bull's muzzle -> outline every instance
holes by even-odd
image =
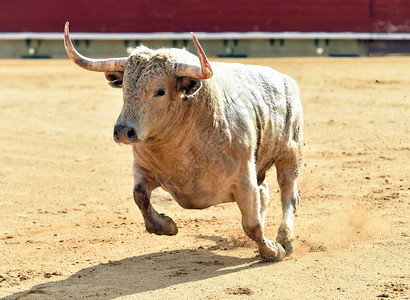
[[[118,143],[130,144],[138,142],[138,137],[135,129],[134,128],[127,125],[121,124],[119,124],[114,126],[114,130],[113,135],[114,141]]]

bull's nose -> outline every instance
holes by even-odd
[[[119,138],[120,139],[118,130],[115,125],[114,130],[113,137],[116,142],[119,142]]]
[[[127,136],[130,141],[134,140],[136,137],[136,133],[134,128],[131,128],[131,129],[127,131]]]
[[[135,129],[127,125],[120,124],[114,126],[114,130],[113,137],[116,143],[125,143],[127,144],[132,143],[137,141],[138,139]]]

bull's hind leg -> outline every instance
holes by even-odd
[[[297,186],[298,167],[300,158],[299,153],[297,148],[293,148],[285,153],[277,160],[275,164],[277,172],[277,178],[280,189],[282,206],[283,215],[281,224],[278,230],[277,242],[279,242],[285,249],[287,254],[293,253],[294,247],[294,243],[295,237],[293,232],[293,228],[296,210],[299,203],[299,196]]]
[[[177,226],[171,218],[163,214],[159,214],[152,206],[150,201],[151,191],[158,186],[156,183],[149,179],[147,175],[145,170],[140,167],[135,161],[134,164],[134,200],[141,212],[145,223],[146,229],[149,233],[153,233],[159,235],[173,235],[177,234],[178,230]]]
[[[242,174],[238,184],[235,188],[234,197],[242,215],[242,225],[244,230],[249,237],[257,243],[261,256],[266,260],[281,260],[285,255],[285,251],[280,244],[267,239],[264,234],[264,220],[269,201],[266,183],[258,187],[256,176],[255,165],[252,163],[248,174]]]
[[[265,181],[259,186],[260,204],[260,213],[261,219],[262,231],[264,231],[265,220],[267,211],[269,204],[269,188],[268,184],[265,179]]]

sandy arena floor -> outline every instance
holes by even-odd
[[[122,90],[109,88],[102,74],[82,70],[67,60],[33,61],[0,60],[0,167],[0,297],[7,299],[241,299],[410,299],[410,240],[409,233],[410,172],[410,57],[384,58],[311,58],[243,59],[238,62],[266,65],[293,76],[300,84],[305,114],[305,153],[299,181],[301,200],[295,226],[297,240],[295,254],[279,263],[260,263],[255,244],[246,237],[241,228],[239,210],[234,202],[200,211],[183,210],[163,191],[154,191],[153,202],[156,208],[172,217],[180,228],[176,237],[154,236],[145,231],[142,217],[132,198],[132,156],[130,147],[116,145],[112,139],[112,129],[122,105]],[[274,170],[269,175],[271,201],[267,219],[267,235],[275,239],[281,216],[279,195]]]

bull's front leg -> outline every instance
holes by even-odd
[[[133,193],[135,202],[139,208],[142,214],[145,223],[146,229],[149,233],[153,233],[159,235],[176,235],[178,231],[177,227],[173,220],[169,217],[163,214],[159,214],[152,206],[150,199],[151,194],[152,190],[159,186],[149,175],[148,171],[143,168],[134,160],[134,189]]]
[[[264,230],[264,220],[269,200],[268,201],[267,184],[265,183],[258,188],[255,165],[252,163],[246,173],[241,175],[240,176],[238,185],[236,185],[234,194],[235,200],[242,214],[242,225],[244,230],[249,237],[256,242],[260,253],[263,259],[271,261],[277,261],[282,259],[285,257],[286,253],[281,244],[277,242],[269,240],[265,237]]]

